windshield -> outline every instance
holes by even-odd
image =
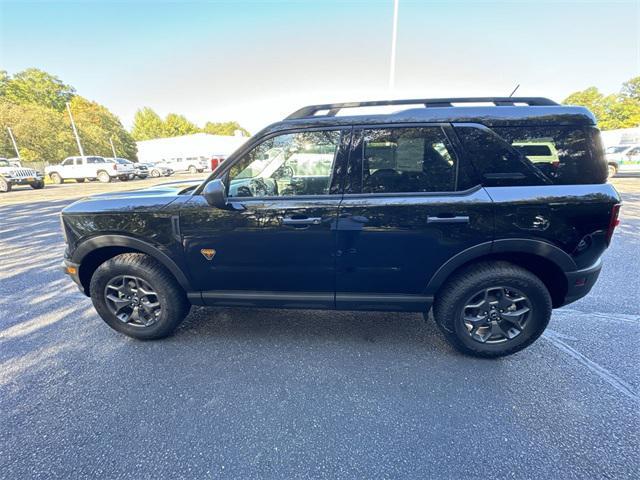
[[[607,154],[616,153],[620,153],[624,151],[626,149],[630,147],[628,146],[614,146],[607,148],[606,152]]]

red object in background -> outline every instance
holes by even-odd
[[[211,168],[212,172],[214,170],[223,162],[224,159],[225,158],[216,156],[217,157],[212,157],[210,161],[211,161]]]
[[[609,245],[615,229],[620,223],[619,217],[619,213],[621,204],[615,204],[612,209],[610,219],[609,226],[606,237],[607,245]]]

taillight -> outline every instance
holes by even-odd
[[[607,232],[607,238],[606,236],[607,245],[609,245],[615,229],[620,223],[619,217],[619,213],[621,204],[615,204],[612,208],[609,225]]]
[[[117,170],[117,165],[115,164],[112,165],[113,169],[113,170]]]

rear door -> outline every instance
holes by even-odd
[[[455,137],[446,133],[451,128],[447,125],[394,126],[355,129],[348,167],[349,173],[337,226],[336,277],[336,304],[338,308],[370,308],[396,310],[423,310],[430,302],[427,285],[434,274],[447,260],[471,247],[484,243],[488,252],[493,235],[492,203],[483,188],[474,184],[465,171],[467,167],[456,152]]]

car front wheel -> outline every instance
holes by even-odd
[[[5,179],[1,177],[0,178],[0,193],[6,193],[10,191],[11,191],[12,185],[12,184]]]
[[[196,174],[198,171],[198,169],[194,166],[193,165],[188,168],[188,172],[191,174]]]
[[[62,184],[64,180],[63,179],[59,174],[54,172],[50,174],[50,178],[54,184]]]
[[[617,174],[618,170],[617,166],[614,164],[608,164],[608,176],[609,178],[613,177]]]
[[[500,357],[518,352],[532,343],[542,334],[550,319],[552,307],[551,297],[544,283],[530,271],[507,262],[497,261],[477,264],[458,273],[446,283],[438,294],[434,306],[434,315],[436,322],[447,339],[453,346],[464,353],[484,357]]]
[[[147,255],[136,253],[120,254],[100,265],[91,278],[90,287],[90,294],[95,308],[104,321],[113,329],[134,338],[142,340],[158,339],[170,335],[188,314],[190,306],[185,294],[172,275],[161,265]]]
[[[41,181],[38,181],[30,183],[31,188],[36,189],[43,189],[45,186],[45,184],[44,180],[39,180]]]

